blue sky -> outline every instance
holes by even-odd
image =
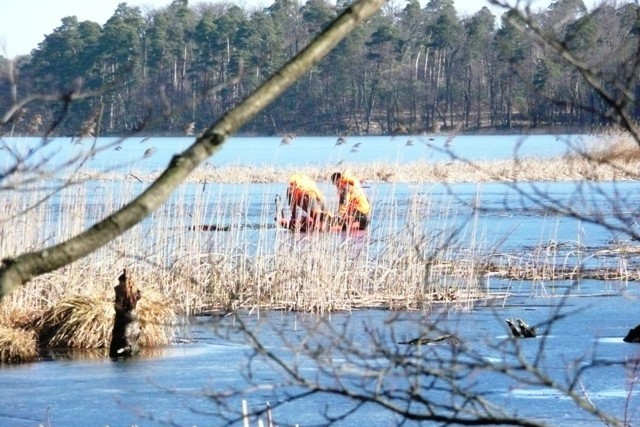
[[[95,1],[81,0],[10,0],[2,2],[0,18],[0,54],[8,58],[12,58],[18,55],[27,54],[43,40],[45,35],[50,33],[61,24],[61,19],[65,17],[75,15],[79,21],[88,20],[94,21],[102,25],[112,16],[119,3],[125,2],[130,6],[138,6],[144,11],[165,7],[170,4],[172,0],[99,0]],[[484,5],[488,5],[487,0],[454,0],[459,13],[471,14],[481,9]],[[237,3],[249,7],[265,7],[272,4],[273,0],[241,0]],[[533,8],[547,7],[551,0],[533,0]],[[195,5],[202,0],[191,0],[188,4]],[[390,0],[402,4],[403,0]],[[427,0],[421,0],[424,5]],[[514,3],[518,0],[510,0]]]

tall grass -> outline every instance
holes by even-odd
[[[318,180],[329,195],[333,190],[327,182],[333,166],[305,166],[298,168],[202,167],[157,211],[139,225],[91,255],[71,265],[37,278],[5,299],[0,309],[5,316],[20,310],[43,313],[69,297],[98,297],[108,301],[123,267],[133,274],[144,295],[153,294],[175,313],[188,315],[216,310],[273,309],[325,312],[365,307],[416,309],[442,302],[466,306],[479,299],[505,297],[490,290],[487,280],[552,280],[576,276],[584,250],[576,250],[576,258],[563,252],[564,260],[550,247],[524,253],[504,253],[497,242],[490,244],[477,212],[460,225],[456,206],[434,206],[429,195],[433,183],[460,182],[599,180],[609,181],[635,179],[640,160],[610,155],[608,163],[592,156],[467,163],[458,159],[447,163],[418,162],[405,164],[387,163],[345,165],[366,182],[415,183],[415,192],[401,205],[395,192],[370,195],[375,201],[375,225],[369,232],[351,235],[321,234],[297,235],[274,227],[273,197],[293,171],[305,172]],[[140,171],[104,173],[83,171],[76,184],[51,196],[45,188],[0,192],[0,257],[7,258],[28,250],[38,250],[73,236],[135,196],[154,175]],[[633,277],[633,271],[624,272],[620,264],[604,266],[620,277]],[[201,225],[223,226],[225,231],[202,231]],[[335,206],[335,196],[329,200]]]
[[[95,296],[109,300],[121,269],[132,271],[143,293],[156,293],[179,313],[192,314],[214,309],[219,310],[266,308],[323,312],[365,306],[411,308],[444,297],[443,284],[429,278],[437,269],[425,269],[425,251],[436,253],[439,246],[446,246],[446,234],[434,237],[422,233],[426,206],[415,207],[400,220],[391,216],[380,226],[386,228],[384,236],[379,230],[353,235],[319,234],[299,235],[275,229],[272,187],[265,187],[263,194],[256,194],[252,186],[209,186],[205,189],[182,187],[161,209],[135,228],[90,256],[60,270],[37,278],[5,299],[2,309],[8,311],[16,307],[28,307],[32,310],[44,311],[70,296]],[[123,182],[98,190],[100,183],[91,182],[64,192],[14,218],[6,213],[0,227],[0,256],[9,257],[27,248],[34,250],[53,244],[71,236],[133,196],[140,188],[135,183]],[[26,194],[3,192],[3,206],[18,206]],[[203,224],[228,225],[227,231],[201,231],[197,227]],[[394,195],[390,194],[386,205],[394,206]],[[34,193],[26,195],[35,199],[41,196]],[[375,214],[386,217],[386,211]],[[263,200],[255,204],[257,196]]]
[[[0,323],[0,364],[13,363],[20,363],[32,361],[38,356],[36,335],[33,331],[5,326]]]

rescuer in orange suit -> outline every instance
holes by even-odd
[[[289,228],[293,229],[308,230],[312,229],[319,230],[326,228],[330,223],[331,215],[326,209],[324,196],[317,186],[313,179],[303,174],[297,173],[289,177],[287,192],[287,198],[290,206],[291,216],[289,223]],[[298,215],[299,208],[303,211],[305,215]]]
[[[370,222],[370,213],[371,209],[369,201],[364,192],[360,184],[359,180],[348,173],[335,172],[331,176],[331,182],[337,187],[339,199],[338,216],[334,221],[342,225],[343,230],[354,229],[365,230]]]

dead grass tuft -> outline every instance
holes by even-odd
[[[177,316],[176,312],[173,307],[169,304],[158,294],[150,295],[146,292],[138,303],[138,311],[141,330],[141,334],[139,343],[141,347],[152,347],[170,344],[173,340],[175,335],[175,328]]]
[[[113,325],[114,314],[113,301],[109,299],[80,296],[76,296],[63,299],[46,311],[36,323],[35,328],[38,332],[40,347],[61,347],[83,349],[105,348],[109,346]],[[140,301],[139,310],[141,329],[141,346],[148,346],[165,345],[172,341],[176,314],[165,302],[154,299],[144,299]]]
[[[114,310],[112,301],[97,299],[85,296],[74,296],[62,300],[46,311],[36,324],[36,328],[38,332],[40,345],[44,347],[97,348],[108,347],[113,323]]]
[[[8,327],[0,324],[0,364],[13,364],[29,362],[37,358],[38,352],[37,338],[35,332],[28,330]]]
[[[597,162],[602,164],[618,162],[631,163],[640,161],[640,146],[633,136],[625,132],[619,131],[612,131],[598,139],[587,148],[587,156]]]

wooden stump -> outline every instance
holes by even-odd
[[[109,355],[113,360],[121,357],[126,358],[136,355],[139,351],[140,326],[136,309],[137,303],[141,297],[141,292],[138,290],[133,281],[127,274],[125,268],[119,279],[119,284],[114,287],[115,295],[114,307],[115,309],[115,317],[110,346]]]

